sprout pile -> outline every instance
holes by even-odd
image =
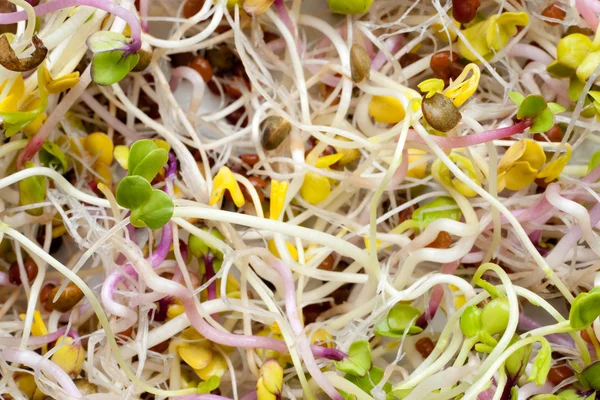
[[[600,150],[600,1],[596,0],[115,0],[6,0],[0,10],[0,399],[86,399],[273,400],[279,399],[438,400],[600,400]]]

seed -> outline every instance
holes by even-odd
[[[253,166],[260,160],[257,154],[244,154],[240,156],[240,157],[243,162],[247,164],[251,167],[255,167]]]
[[[469,22],[475,18],[478,9],[480,5],[480,0],[452,0],[452,10],[453,18],[457,21],[464,24]]]
[[[415,53],[409,52],[400,57],[399,62],[402,68],[404,68],[420,60],[422,57]]]
[[[135,67],[132,70],[132,72],[141,72],[145,70],[149,66],[152,59],[153,52],[150,46],[145,44],[138,52],[139,60]]]
[[[182,53],[178,53],[172,54],[170,56],[170,63],[173,68],[175,68],[181,66],[185,66],[194,58],[194,54],[191,52],[186,52]]]
[[[440,231],[435,240],[427,245],[426,247],[431,248],[444,249],[448,249],[452,243],[452,239],[449,233],[445,231]]]
[[[196,56],[188,63],[188,67],[189,67],[197,71],[202,77],[205,82],[207,82],[211,80],[213,76],[212,68],[209,62],[204,57],[200,56]]]
[[[38,269],[37,264],[30,258],[28,258],[23,261],[24,268],[27,276],[28,282],[32,282],[36,277],[38,273]],[[9,280],[12,284],[17,286],[22,284],[19,265],[16,261],[11,264],[8,272]]]
[[[350,57],[351,75],[352,79],[355,83],[359,83],[365,80],[369,79],[370,74],[371,62],[370,58],[365,48],[361,45],[357,43],[354,43],[351,48],[350,53]]]
[[[240,123],[240,127],[243,128],[247,126],[248,122],[248,118],[246,114],[246,110],[245,107],[240,107],[226,116],[227,121],[231,124],[233,125],[237,125],[240,121],[241,118],[244,117],[243,121]]]
[[[582,330],[580,333],[581,337],[588,343],[593,344],[592,340],[589,335],[587,331],[586,330]]]
[[[563,137],[563,133],[562,130],[558,124],[555,124],[551,129],[546,132],[545,131],[545,135],[550,142],[552,142],[556,143],[561,142]],[[534,140],[543,142],[547,141],[545,137],[540,134],[535,134],[533,137]]]
[[[423,98],[422,107],[423,116],[430,126],[439,131],[447,132],[454,128],[461,120],[462,116],[451,100],[440,93],[435,93],[431,98]]]
[[[90,382],[84,379],[75,379],[74,382],[76,386],[79,390],[84,396],[98,393],[98,389],[97,385]]]
[[[333,270],[335,260],[332,254],[330,254],[319,264],[318,269],[329,271]]]
[[[552,384],[557,385],[561,383],[566,379],[574,375],[574,372],[566,365],[562,365],[551,368],[548,374],[548,379]]]
[[[222,84],[226,94],[235,99],[241,98],[244,88],[250,91],[250,86],[248,81],[244,78],[236,75],[231,77],[229,82]]]
[[[192,17],[200,11],[204,4],[204,0],[187,0],[184,5],[182,12],[184,18],[190,18]]]
[[[170,342],[170,340],[166,340],[150,348],[149,350],[159,353],[162,353],[168,349]]]
[[[550,5],[545,8],[542,12],[542,16],[556,20],[564,20],[565,16],[566,16],[566,12],[555,3],[551,3]],[[559,24],[558,22],[548,21],[543,21],[550,25],[555,26]]]
[[[280,146],[290,133],[291,129],[291,124],[283,118],[279,116],[270,116],[261,123],[262,141],[261,140],[262,145],[265,150],[274,150]]]
[[[267,184],[262,178],[255,176],[249,176],[248,179],[256,190],[260,201],[262,202],[264,199],[264,194],[262,191],[267,185]],[[247,201],[252,201],[252,197],[251,197],[249,192],[247,191],[245,187],[242,187],[242,191]]]
[[[232,51],[226,46],[222,45],[211,49],[206,52],[206,57],[216,75],[222,75],[233,72],[235,68],[238,63],[238,59]]]
[[[589,28],[585,27],[581,27],[577,25],[572,25],[568,27],[566,33],[562,37],[567,36],[576,33],[582,34],[586,36],[592,36],[595,34],[593,30]]]
[[[415,346],[417,350],[422,356],[423,358],[427,358],[431,353],[434,349],[435,345],[431,339],[426,337],[420,339],[416,342]]]
[[[459,76],[463,69],[463,66],[458,62],[460,57],[457,53],[449,51],[442,51],[432,55],[430,62],[430,67],[434,75],[438,78],[443,80],[447,85],[451,79],[454,80]]]
[[[84,296],[82,291],[73,283],[69,282],[59,297],[54,303],[53,300],[57,293],[60,286],[58,286],[52,289],[49,294],[48,301],[49,304],[54,310],[62,312],[66,312],[73,308]]]

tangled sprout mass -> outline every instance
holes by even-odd
[[[279,399],[436,400],[600,400],[600,150],[600,1],[596,0],[135,0],[3,0],[0,11],[0,399],[275,400]]]

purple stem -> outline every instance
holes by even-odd
[[[519,320],[518,327],[524,330],[528,331],[542,327],[543,325],[537,321],[529,317],[522,312],[519,315]],[[570,347],[574,347],[575,343],[570,337],[564,334],[551,334],[546,337],[549,341],[556,344]]]
[[[145,18],[147,18],[149,14],[149,0],[140,0],[139,3],[139,10],[140,14],[144,19],[141,22],[141,27],[143,32],[148,33],[149,29],[148,26],[148,22]]]
[[[65,335],[70,337],[75,340],[80,338],[76,331],[66,329],[62,328],[54,332],[45,335],[39,336],[30,336],[27,343],[28,346],[33,346],[37,347],[48,344],[55,341],[60,337]],[[14,337],[1,337],[0,342],[4,345],[8,347],[19,346],[22,339]]]
[[[205,269],[205,281],[207,282],[211,280],[215,275],[213,263],[214,258],[213,254],[209,251],[210,252],[203,257]],[[217,299],[217,289],[216,280],[212,281],[207,288],[207,296],[208,300],[213,300]],[[211,315],[212,319],[218,320],[219,315],[216,313]]]
[[[416,322],[416,326],[425,329],[428,325],[430,321],[434,318],[443,298],[444,291],[442,285],[439,284],[434,287],[429,304],[428,308],[420,317]],[[443,264],[441,272],[445,274],[454,274],[458,268],[459,262],[455,261],[449,263]]]
[[[122,19],[129,25],[131,32],[132,42],[126,45],[125,55],[136,53],[141,47],[141,27],[140,22],[136,15],[128,10],[110,1],[104,0],[56,0],[33,7],[37,17],[70,7],[79,6],[90,6],[110,13]],[[0,14],[0,24],[10,24],[22,21],[27,20],[27,14],[25,10],[10,13]]]

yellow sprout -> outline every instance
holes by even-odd
[[[296,261],[299,261],[298,252],[295,246],[288,242],[284,242],[289,252],[291,257]],[[277,258],[281,258],[281,257],[278,251],[274,240],[272,239],[272,240],[268,241],[268,248],[271,253]]]
[[[553,181],[558,178],[558,177],[565,167],[570,159],[572,154],[572,149],[571,145],[567,143],[566,146],[567,149],[565,154],[557,158],[549,163],[538,173],[537,178],[544,179],[545,183],[549,183]]]
[[[418,149],[408,149],[408,158],[409,168],[407,172],[407,176],[413,178],[417,179],[421,179],[425,178],[426,174],[427,167],[427,163],[422,161],[427,153],[428,152]]]
[[[287,181],[281,182],[275,180],[271,180],[270,211],[270,219],[274,220],[278,220],[281,214],[282,213],[289,184]]]
[[[498,179],[499,189],[519,190],[525,188],[535,180],[539,170],[546,161],[546,157],[542,148],[537,142],[528,139],[519,141],[512,145],[506,152],[501,159],[498,166]]]
[[[421,82],[417,85],[420,91],[426,94],[426,98],[430,98],[436,93],[441,93],[444,88],[444,80],[436,78],[432,78]]]
[[[331,184],[328,178],[309,171],[306,174],[300,192],[302,198],[311,204],[318,204],[327,199],[331,191]]]
[[[207,380],[213,376],[222,377],[227,370],[227,364],[225,359],[216,348],[214,343],[206,339],[199,333],[195,329],[190,327],[183,331],[181,337],[184,341],[177,343],[177,352],[183,361],[191,367],[202,380]]]
[[[70,89],[74,87],[79,82],[80,78],[80,73],[76,71],[56,79],[52,78],[48,72],[48,80],[47,89],[49,93],[53,94],[57,94]]]
[[[466,66],[456,80],[450,84],[450,86],[442,93],[447,97],[454,100],[453,102],[456,107],[459,107],[469,99],[477,89],[480,81],[480,68],[475,64],[471,63]]]
[[[432,166],[433,175],[435,179],[453,188],[466,197],[474,197],[477,193],[467,185],[452,175],[452,174],[448,168],[441,160],[437,159]],[[473,182],[479,186],[481,185],[477,178],[476,170],[470,159],[456,153],[452,153],[449,157]]]
[[[237,181],[236,180],[234,175],[228,167],[222,166],[214,179],[210,197],[210,201],[209,205],[211,206],[220,201],[225,191],[228,190],[236,206],[241,208],[245,203],[245,199]]]
[[[48,334],[48,330],[43,320],[39,311],[35,310],[34,313],[33,320],[31,328],[31,334],[34,336],[43,336]],[[23,322],[25,320],[26,314],[22,313],[23,314],[18,315]],[[47,352],[47,345],[42,345],[43,353]]]
[[[354,148],[349,148],[335,147],[335,149],[338,154],[342,154],[342,157],[338,161],[338,165],[342,167],[346,165],[350,164],[361,157],[361,153],[358,149]],[[341,136],[337,136],[336,139],[343,141],[352,141],[349,139]]]
[[[57,351],[51,356],[51,361],[58,365],[61,368],[69,375],[77,376],[82,369],[83,364],[85,357],[85,351],[79,342],[74,342],[72,338],[65,336],[61,336],[56,343]]]
[[[114,148],[113,154],[114,158],[120,166],[126,170],[128,169],[128,161],[129,153],[130,151],[128,147],[123,145],[119,145]]]
[[[450,42],[454,42],[458,36],[456,31],[460,29],[460,23],[453,19],[452,22],[453,24],[446,27],[441,23],[435,23],[431,25],[433,31],[437,38],[445,43],[449,43],[448,39],[450,39]]]
[[[368,111],[371,117],[377,122],[382,123],[394,124],[403,120],[405,116],[405,111],[401,102],[393,96],[373,96],[368,107]]]
[[[99,132],[95,132],[85,137],[83,141],[83,146],[86,151],[95,158],[95,161],[104,164],[108,166],[112,163],[113,159],[113,152],[114,146],[112,141],[106,134]]]
[[[23,131],[28,138],[33,137],[39,130],[47,118],[47,113],[42,113],[36,117],[33,121],[23,128]],[[36,109],[40,106],[42,102],[40,98],[37,98],[32,101],[26,106],[24,107],[23,111],[32,111]]]
[[[257,383],[257,394],[260,386],[264,386],[267,392],[274,395],[279,395],[281,392],[283,384],[283,369],[276,360],[272,359],[267,359],[262,365],[260,369],[260,379],[259,377],[260,384]]]
[[[18,111],[17,110],[18,101],[19,102],[23,96],[25,91],[25,87],[23,78],[20,73],[15,80],[7,94],[5,99],[0,103],[0,112]],[[5,80],[2,84],[2,91],[7,84],[8,84],[8,80]]]

